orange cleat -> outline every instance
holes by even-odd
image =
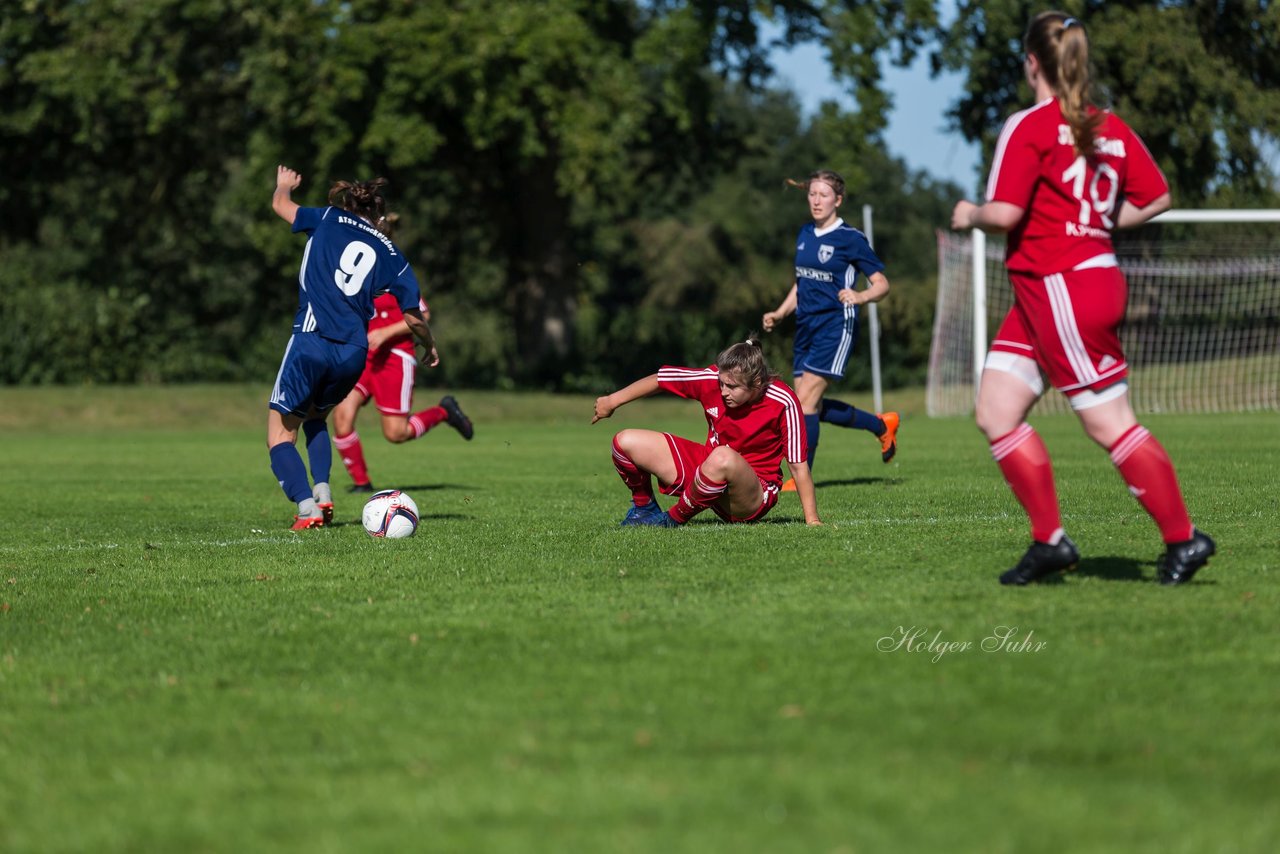
[[[896,453],[896,435],[900,422],[900,418],[897,412],[887,412],[877,415],[884,423],[887,430],[879,437],[881,444],[883,463],[891,462]]]
[[[295,516],[291,530],[298,531],[324,527],[326,523],[323,515],[319,516],[307,517],[306,518]]]
[[[792,478],[788,478],[781,487],[781,492],[795,492],[797,491],[794,479]]]
[[[318,503],[317,506],[321,511],[323,520],[323,525],[327,526],[333,524],[334,512],[334,506],[332,502],[326,503]]]

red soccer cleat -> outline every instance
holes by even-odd
[[[334,506],[332,502],[326,503],[318,503],[317,506],[321,511],[323,520],[323,525],[327,526],[333,524],[334,512]]]
[[[295,516],[291,530],[298,531],[324,527],[326,523],[323,515],[319,516],[311,517],[302,518],[304,517]]]

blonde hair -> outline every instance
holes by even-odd
[[[771,370],[765,358],[760,340],[757,334],[752,332],[745,341],[731,345],[721,352],[715,361],[719,371],[733,373],[747,385],[752,388],[760,388],[772,382],[778,375]]]
[[[1089,65],[1089,43],[1083,24],[1073,17],[1058,11],[1048,11],[1036,15],[1030,22],[1023,38],[1023,46],[1028,55],[1036,56],[1042,73],[1058,97],[1062,111],[1073,133],[1076,155],[1092,156],[1097,131],[1105,117],[1101,112],[1090,113],[1088,98],[1091,83]]]

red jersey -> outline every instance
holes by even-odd
[[[781,483],[780,462],[784,458],[789,462],[807,462],[807,447],[804,419],[800,403],[792,389],[777,379],[766,388],[763,398],[749,406],[727,408],[720,393],[718,368],[714,365],[704,369],[664,366],[658,372],[659,388],[678,396],[698,400],[703,407],[708,424],[707,447],[727,446],[740,453],[762,481]]]
[[[403,314],[396,298],[391,293],[384,293],[374,298],[374,313],[368,324],[369,331],[393,325],[403,320]],[[391,338],[380,350],[385,352],[395,349],[414,354],[413,336],[407,332],[402,335]],[[419,309],[425,312],[427,308],[426,303],[419,299]],[[371,352],[368,357],[372,358],[375,354]]]
[[[1144,207],[1169,190],[1167,182],[1142,141],[1120,118],[1106,111],[1095,140],[1095,157],[1087,160],[1074,152],[1072,133],[1056,98],[1050,98],[1007,119],[997,144],[986,192],[988,201],[1008,202],[1027,212],[1007,237],[1006,265],[1010,270],[1040,276],[1069,271],[1086,260],[1114,252],[1111,236],[1121,203],[1126,199],[1138,207]]]

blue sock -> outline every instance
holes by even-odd
[[[306,437],[306,444],[310,470],[313,483],[329,483],[332,464],[332,451],[326,422],[322,420],[308,420],[303,423],[303,430]]]
[[[851,405],[841,401],[824,398],[821,405],[820,416],[821,420],[843,427],[866,430],[878,436],[882,435],[885,431],[886,427],[881,419],[872,413],[857,409]]]
[[[306,469],[299,453],[293,443],[283,442],[270,448],[271,468],[286,495],[291,501],[298,502],[311,498],[311,488],[307,478]]]
[[[817,414],[805,414],[804,418],[805,420],[807,439],[807,462],[811,469],[813,465],[819,440],[819,434],[820,416]]]

